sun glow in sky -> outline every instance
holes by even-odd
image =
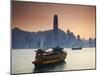
[[[58,23],[59,29],[63,30],[63,31],[67,32],[68,29],[76,35],[78,35],[79,34],[81,38],[89,39],[88,38],[90,37],[95,38],[95,34],[96,18],[96,8],[95,6],[81,5],[62,4],[48,3],[31,2],[17,1],[12,1],[12,28],[17,27],[23,30],[32,32],[43,31],[53,29],[53,18],[56,13],[58,16]]]

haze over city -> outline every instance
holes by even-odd
[[[68,29],[76,35],[78,35],[78,33],[81,37],[82,38],[88,39],[90,37],[95,38],[95,27],[96,21],[95,22],[96,16],[95,14],[96,10],[95,6],[88,6],[76,5],[60,4],[43,3],[30,2],[26,2],[12,1],[12,28],[18,27],[19,28],[23,30],[31,32],[35,32],[49,30],[53,29],[53,20],[52,20],[55,14],[59,15],[58,16],[58,25],[59,29],[64,30],[62,31],[67,32]]]

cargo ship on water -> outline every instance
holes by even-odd
[[[67,53],[63,51],[63,48],[55,47],[57,48],[53,48],[53,50],[49,52],[46,52],[42,49],[38,49],[36,52],[35,61],[31,62],[36,66],[40,66],[48,64],[54,64],[59,62],[64,61],[67,55]]]
[[[77,47],[75,48],[75,47],[71,49],[73,50],[82,50],[82,47]]]

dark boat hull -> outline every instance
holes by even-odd
[[[72,48],[72,50],[81,50],[83,48],[79,47],[81,48]]]
[[[50,66],[54,66],[52,65],[56,66],[55,65],[66,61],[64,60],[60,60],[62,61],[52,63],[42,64],[34,64],[36,68],[40,67],[44,67],[49,65]]]
[[[41,56],[41,61],[36,60],[33,62],[32,63],[37,67],[46,65],[50,64],[54,64],[64,61],[67,55],[67,53],[61,52],[63,53],[59,53],[52,55],[54,54],[52,54],[48,56],[49,55],[45,56]]]

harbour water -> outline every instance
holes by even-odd
[[[33,63],[31,62],[35,60],[35,50],[37,49],[16,49],[12,50],[12,54],[11,67],[12,69],[11,70],[12,74],[27,73],[32,73],[47,72],[59,71],[63,71],[78,70],[91,69],[95,69],[95,62],[96,64],[95,57],[95,48],[83,48],[80,50],[72,50],[69,48],[64,48],[64,52],[65,50],[68,54],[64,62],[61,62],[54,65],[49,65],[42,67],[38,69],[33,65],[35,64],[31,64]]]

